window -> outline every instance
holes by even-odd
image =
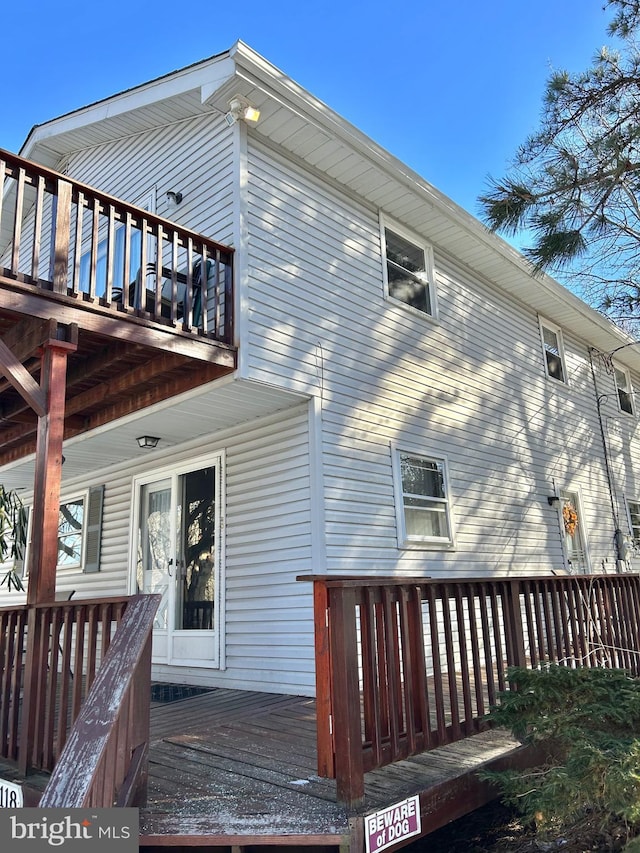
[[[636,501],[627,500],[628,517],[631,536],[635,547],[640,546],[640,502]]]
[[[84,535],[85,497],[80,497],[60,504],[58,534],[58,567],[80,566],[82,561],[82,548]]]
[[[545,321],[540,320],[540,329],[545,361],[545,368],[547,376],[564,383],[567,382],[564,353],[561,330]]]
[[[104,486],[90,488],[88,493],[75,497],[60,504],[58,532],[58,568],[80,568],[86,573],[99,571]]]
[[[403,544],[413,543],[448,547],[453,544],[445,460],[405,451],[399,449],[394,455],[399,533],[399,541]]]
[[[614,371],[618,400],[619,411],[634,415],[633,400],[633,389],[631,384],[629,372],[625,368],[614,367]]]
[[[389,298],[396,300],[428,315],[435,315],[435,292],[432,284],[433,278],[431,256],[430,250],[407,239],[396,232],[385,227],[386,265],[386,285]]]

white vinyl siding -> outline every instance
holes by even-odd
[[[234,202],[233,179],[233,136],[222,117],[208,115],[203,117],[127,137],[76,153],[69,160],[68,174],[75,179],[99,188],[120,198],[134,202],[154,186],[156,193],[156,213],[228,245],[233,239],[233,206]],[[183,200],[177,208],[165,195],[169,190],[182,192]]]
[[[569,406],[565,383],[547,381],[541,362],[541,333],[537,315],[434,248],[435,276],[439,300],[439,322],[425,324],[420,315],[384,298],[380,285],[382,254],[378,212],[364,207],[301,168],[287,163],[252,140],[248,154],[248,319],[245,346],[247,377],[316,394],[322,413],[327,570],[351,573],[468,575],[563,570],[566,560],[556,512],[546,501],[556,482],[581,491],[593,567],[616,562],[611,533],[601,516],[610,501],[587,344],[566,333],[563,337],[563,363],[572,382]],[[437,458],[447,458],[450,490],[455,497],[455,549],[399,549],[390,444],[427,449]],[[612,395],[604,407],[605,414],[615,402]]]

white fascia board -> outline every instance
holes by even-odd
[[[235,65],[232,59],[226,54],[174,73],[110,97],[34,127],[30,133],[21,150],[21,155],[27,157],[34,147],[50,138],[79,129],[95,123],[104,121],[161,101],[169,99],[197,89],[201,89],[201,102],[204,103],[211,95],[234,75]]]

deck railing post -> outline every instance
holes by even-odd
[[[55,223],[53,250],[53,290],[57,293],[66,293],[68,282],[71,213],[72,190],[72,183],[58,178],[57,185]]]
[[[320,580],[314,580],[313,592],[314,598],[314,625],[316,672],[316,714],[318,774],[322,777],[333,778],[335,772],[333,739],[331,724],[332,695],[331,690],[331,659],[330,652],[328,591],[326,583]]]
[[[18,748],[18,765],[20,773],[25,775],[34,764],[34,753],[37,737],[37,730],[40,724],[43,712],[43,702],[41,684],[47,661],[43,657],[43,644],[44,640],[41,613],[35,606],[29,606],[27,616],[26,649],[24,671],[24,690],[22,706],[20,732]]]
[[[508,665],[521,667],[526,665],[526,661],[522,615],[522,611],[520,599],[521,585],[519,579],[514,578],[506,581],[503,588],[504,604],[503,602],[505,625],[506,653]]]
[[[330,587],[329,592],[329,628],[330,632],[333,706],[333,732],[335,748],[335,769],[338,802],[350,807],[356,807],[362,803],[364,796],[364,771],[358,674],[356,615],[356,589],[348,587],[344,588]]]

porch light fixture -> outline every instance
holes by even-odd
[[[556,506],[559,504],[560,500],[559,496],[555,495],[552,495],[547,497],[548,504],[551,506]]]
[[[183,194],[180,192],[171,191],[167,191],[166,196],[169,201],[176,205],[178,205],[182,202],[183,198]]]
[[[246,98],[240,95],[235,95],[229,102],[229,111],[224,115],[228,125],[231,126],[240,120],[254,124],[260,119],[260,111],[249,103]]]
[[[158,444],[160,438],[155,436],[143,435],[136,438],[139,448],[146,449],[151,449],[155,448]]]

